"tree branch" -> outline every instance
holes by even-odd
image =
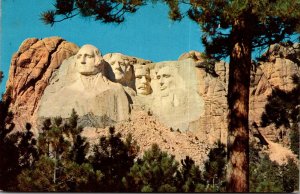
[[[65,17],[59,20],[54,20],[52,25],[51,23],[51,26],[53,26],[53,24],[57,22],[61,22],[68,19],[72,18],[80,14],[79,13],[78,11],[77,13],[70,15],[65,15]]]

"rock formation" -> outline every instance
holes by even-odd
[[[38,109],[38,115],[39,119],[56,117],[69,118],[73,108],[80,117],[79,124],[83,126],[104,127],[129,118],[129,102],[121,84],[112,82],[105,77],[104,73],[105,63],[99,50],[95,47],[91,45],[84,45],[75,56],[68,59],[64,63],[59,69],[57,74],[50,81],[50,85],[45,90]]]
[[[164,124],[175,129],[184,130],[188,130],[190,123],[199,119],[203,115],[204,111],[204,102],[198,91],[198,81],[196,75],[195,68],[196,70],[195,64],[193,60],[187,59],[188,60],[176,61],[171,61],[161,62],[154,64],[153,78],[151,82],[151,85],[153,89],[153,97],[152,106],[148,108],[150,108],[154,114],[158,116]]]
[[[250,95],[250,105],[249,120],[249,124],[255,123],[259,125],[263,111],[267,102],[267,98],[272,92],[276,87],[284,91],[290,91],[296,86],[293,82],[293,76],[297,76],[300,77],[300,43],[296,43],[292,45],[284,44],[276,44],[272,45],[266,53],[262,57],[264,61],[259,61],[258,67],[253,71],[253,75],[251,80]],[[288,130],[283,127],[277,128],[273,125],[263,128],[258,128],[261,132],[268,140],[281,143],[288,148],[289,145],[289,135]],[[281,131],[285,131],[287,132],[284,136],[280,135]]]
[[[107,77],[111,80],[115,82],[119,83],[126,87],[127,86],[133,89],[135,89],[135,85],[134,84],[135,80],[134,71],[134,65],[139,64],[143,64],[150,63],[151,61],[129,56],[119,53],[109,53],[103,56],[104,59],[110,66],[107,71]]]
[[[227,113],[228,111],[226,93],[227,95],[228,73],[228,64],[223,61],[215,63],[215,72],[219,75],[216,77],[209,73],[203,68],[196,68],[195,70],[198,82],[198,91],[204,102],[204,112],[202,116],[197,120],[191,123],[189,128],[196,134],[198,135],[200,140],[205,140],[207,143],[212,144],[218,140],[221,140],[222,143],[226,144],[227,140]],[[191,51],[181,55],[178,60],[183,60],[190,59],[194,60],[195,64],[198,64],[204,61],[202,53],[195,51]]]
[[[158,118],[153,115],[149,115],[145,111],[139,110],[133,110],[131,113],[130,121],[122,122],[115,125],[116,132],[120,132],[124,138],[129,134],[132,134],[132,138],[137,141],[137,143],[140,147],[139,157],[143,155],[144,151],[150,149],[153,143],[157,143],[161,149],[169,153],[174,155],[177,161],[179,161],[187,156],[192,157],[196,163],[203,167],[204,161],[208,159],[207,155],[209,151],[211,146],[205,141],[200,141],[197,135],[190,131],[184,131],[174,130],[168,127],[161,123]],[[83,131],[82,135],[86,137],[90,140],[91,144],[98,143],[101,135],[108,135],[108,128],[92,128],[88,127]]]
[[[228,64],[222,61],[215,63],[214,76],[200,65],[204,60],[200,52],[192,51],[182,54],[177,61],[167,61],[155,63],[151,61],[129,56],[119,53],[110,53],[103,56],[98,49],[90,45],[84,46],[80,49],[75,45],[57,37],[41,39],[28,39],[22,43],[18,52],[13,56],[7,88],[12,87],[12,102],[11,109],[15,115],[15,122],[20,129],[27,122],[33,123],[42,121],[46,117],[52,117],[61,116],[66,119],[74,108],[80,116],[80,124],[85,127],[84,133],[91,141],[98,138],[105,130],[105,126],[116,125],[116,130],[124,134],[132,133],[140,145],[142,151],[150,147],[151,143],[158,143],[165,150],[175,155],[177,159],[181,159],[190,154],[200,164],[205,158],[207,152],[214,142],[220,140],[225,144],[227,140],[227,104]],[[258,126],[268,97],[275,87],[288,91],[293,88],[292,77],[295,74],[299,76],[300,49],[299,44],[289,45],[276,44],[271,46],[258,63],[253,65],[250,93],[250,108],[249,119],[250,129],[255,122],[260,136],[268,145],[273,145],[271,141],[282,143],[288,148],[289,142],[288,135],[278,140],[280,130],[272,126],[265,128]]]
[[[27,122],[34,122],[33,116],[38,106],[39,101],[46,87],[53,72],[61,65],[63,61],[76,53],[79,48],[75,44],[68,42],[61,38],[57,37],[52,37],[40,40],[35,38],[31,38],[24,41],[17,52],[12,57],[10,68],[9,77],[6,88],[11,88],[12,103],[11,110],[14,114],[14,122],[16,125],[16,129],[24,128],[24,124]]]

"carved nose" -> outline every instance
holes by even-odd
[[[146,78],[144,77],[142,77],[141,80],[142,83],[146,83]]]
[[[86,64],[86,59],[87,58],[83,57],[81,59],[81,64]]]
[[[160,85],[162,86],[164,83],[164,81],[162,77],[159,81]]]

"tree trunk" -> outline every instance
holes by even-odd
[[[230,57],[228,94],[227,98],[229,108],[228,119],[229,124],[228,129],[227,154],[228,152],[227,181],[227,192],[249,192],[249,130],[248,123],[249,101],[250,72],[251,68],[251,53],[252,47],[251,27],[249,18],[245,17],[241,17],[234,23],[231,34],[232,36],[232,48]]]

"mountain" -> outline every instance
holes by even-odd
[[[149,148],[152,143],[158,143],[163,150],[175,155],[177,159],[183,159],[188,154],[200,165],[207,157],[208,150],[219,140],[226,145],[227,137],[227,104],[228,64],[223,61],[217,61],[213,67],[209,65],[211,61],[207,61],[200,52],[192,51],[182,54],[177,61],[165,61],[154,63],[148,60],[126,55],[121,53],[108,53],[103,56],[99,49],[91,45],[80,47],[59,37],[52,37],[39,40],[35,38],[26,39],[12,58],[7,88],[11,88],[12,103],[10,109],[14,114],[14,121],[16,125],[16,130],[23,130],[26,122],[32,122],[35,135],[39,132],[41,122],[46,118],[60,116],[67,119],[73,108],[79,113],[79,124],[85,127],[83,133],[91,142],[95,142],[100,135],[107,133],[108,126],[114,125],[117,131],[125,135],[131,133],[141,148],[141,152]],[[268,99],[276,87],[287,92],[292,90],[295,86],[292,79],[294,75],[300,76],[299,66],[300,54],[300,44],[276,44],[271,46],[258,62],[253,62],[250,92],[250,104],[249,123],[251,131],[251,138],[259,142],[275,146],[287,149],[290,144],[289,134],[290,130],[283,127],[277,128],[273,125],[266,127],[261,127],[261,117],[265,110]]]

